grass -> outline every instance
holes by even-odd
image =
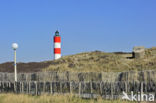
[[[81,53],[79,54],[62,57],[61,59],[55,60],[54,60],[50,66],[44,69],[46,71],[58,71],[62,72],[63,71],[82,72],[119,72],[132,70],[136,71],[147,70],[151,70],[156,69],[156,48],[149,48],[151,49],[146,49],[144,58],[140,59],[130,58],[132,57],[132,53],[107,53],[98,51],[92,52]]]
[[[108,100],[103,100],[102,98],[94,99],[83,99],[76,97],[75,97],[71,95],[50,95],[34,96],[22,94],[0,94],[0,103],[138,103],[136,102],[131,102],[119,100],[112,100],[114,101]]]
[[[22,63],[18,63],[18,72],[38,72],[43,70],[44,71],[57,71],[62,72],[66,71],[77,72],[120,72],[132,70],[136,71],[147,70],[155,70],[156,68],[156,47],[152,47],[154,48],[146,49],[144,58],[140,59],[130,58],[132,57],[132,53],[125,53],[121,52],[111,53],[102,52],[98,51],[81,53],[73,55],[65,56],[57,60],[40,62]],[[0,64],[0,72],[14,72],[13,62],[7,62],[9,63],[4,63]]]

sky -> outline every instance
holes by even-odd
[[[156,0],[0,0],[0,63],[11,61],[13,61],[13,51],[11,45],[15,42],[19,43],[19,47],[17,50],[17,62],[36,62],[48,60],[53,60],[54,57],[53,52],[53,37],[56,30],[58,29],[60,33],[62,40],[62,56],[69,55],[84,52],[93,51],[97,50],[107,52],[113,52],[120,51],[131,52],[134,46],[144,46],[148,48],[156,46]]]

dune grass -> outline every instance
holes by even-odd
[[[48,71],[63,71],[82,72],[120,72],[132,70],[136,71],[147,70],[151,70],[156,69],[156,48],[149,48],[151,49],[146,49],[144,58],[138,59],[132,58],[132,53],[107,53],[98,51],[92,52],[81,53],[74,55],[67,56],[63,57],[60,59],[52,61],[52,64],[48,67],[43,70]]]
[[[18,94],[0,94],[0,103],[138,103],[136,102],[131,102],[120,100],[103,100],[102,98],[94,99],[83,99],[76,97],[75,97],[71,95],[49,95],[35,96],[20,94],[16,95]]]
[[[55,71],[62,72],[66,71],[77,72],[122,72],[131,70],[132,71],[151,70],[155,70],[156,68],[156,47],[154,47],[145,50],[145,54],[144,58],[138,59],[136,59],[132,57],[132,53],[121,52],[117,52],[109,53],[99,51],[87,52],[76,54],[74,55],[64,56],[57,60],[46,61],[40,62],[20,63],[16,64],[18,65],[18,72],[39,72],[43,70],[44,71]],[[10,68],[14,68],[13,62],[6,62],[8,63],[4,63],[0,64],[0,72],[14,72],[14,69],[10,69]]]

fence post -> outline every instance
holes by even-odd
[[[27,81],[26,83],[27,87],[26,85],[27,94],[29,94],[29,83]]]
[[[53,94],[53,91],[52,82],[50,82],[50,93]]]
[[[38,83],[39,82],[35,81],[35,94],[38,95]]]
[[[63,93],[62,88],[62,82],[60,82],[60,93]]]
[[[81,97],[81,82],[79,82],[79,97]]]
[[[147,93],[147,82],[143,82],[145,83],[144,89],[146,90],[143,92]]]
[[[3,90],[3,80],[1,83],[1,92],[5,92]]]
[[[31,92],[31,82],[29,82],[29,95]]]
[[[91,98],[93,98],[93,86],[92,88],[93,83],[94,82],[90,81],[90,86]]]
[[[22,93],[24,93],[24,82],[22,82]]]
[[[101,97],[103,93],[102,90],[102,80],[100,83],[100,91]]]
[[[111,100],[113,97],[113,93],[112,86],[112,82],[110,82],[111,92]]]
[[[70,80],[69,84],[70,82],[70,94],[72,94],[72,82]]]
[[[125,82],[125,91],[127,94],[127,82]]]
[[[92,82],[91,80],[90,83],[91,95],[93,93]]]
[[[11,82],[9,82],[8,86],[9,84],[9,91],[12,92],[11,89],[12,91],[11,86]]]
[[[14,90],[15,94],[17,91],[16,86],[16,82],[14,82]]]
[[[2,85],[1,84],[2,82],[0,80],[0,92],[2,92]]]
[[[155,86],[155,96],[156,96],[156,86]],[[153,83],[156,84],[156,82]],[[146,87],[147,88],[147,86]],[[155,98],[156,98],[156,97]]]
[[[21,82],[19,80],[19,93],[21,93],[22,89],[21,90],[22,85],[21,87]]]
[[[41,82],[43,83],[43,91],[41,92],[45,93],[45,81]]]
[[[142,101],[143,89],[143,82],[141,82],[141,86],[140,97],[141,102]]]

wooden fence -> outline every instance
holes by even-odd
[[[88,81],[99,81],[97,82],[106,81],[112,82],[119,81],[125,81],[130,82],[137,81],[150,82],[148,81],[155,82],[156,82],[156,71],[149,70],[147,71],[136,71],[118,72],[67,72],[69,71],[63,72],[58,72],[54,71],[50,72],[43,72],[25,73],[18,73],[17,76],[18,81],[22,81],[21,82],[25,81],[29,82],[30,81],[73,81],[77,82]],[[14,82],[14,73],[8,73],[0,72],[0,81],[7,81]]]
[[[43,81],[37,82],[39,81],[33,81],[25,82],[27,81],[21,82],[7,82],[1,81],[0,84],[0,93],[19,93],[36,95],[47,94],[66,94],[66,93],[78,95],[79,97],[88,98],[95,98],[98,96],[100,96],[106,99],[117,99],[121,96],[123,91],[125,91],[127,93],[131,93],[131,91],[134,91],[136,93],[147,93],[145,94],[151,93],[156,94],[156,83],[152,82],[103,82],[105,81],[97,82],[93,81],[89,82],[82,82],[66,81],[58,82],[54,81],[50,82]]]

